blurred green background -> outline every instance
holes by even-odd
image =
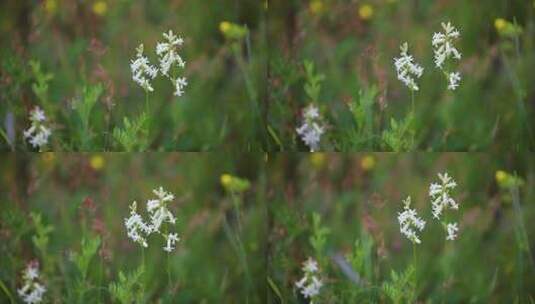
[[[449,151],[522,151],[535,149],[535,91],[533,70],[535,66],[535,3],[531,0],[452,1],[350,0],[271,1],[269,11],[269,39],[276,47],[270,48],[270,97],[268,123],[277,135],[285,150],[308,150],[296,137],[295,128],[301,120],[301,109],[311,102],[318,104],[329,126],[321,150],[364,151],[391,150],[380,143],[381,131],[389,127],[391,118],[401,120],[411,110],[411,92],[397,79],[393,57],[399,57],[399,46],[406,41],[409,45],[409,51],[424,68],[424,75],[417,81],[420,89],[415,95],[415,112],[416,150]],[[434,67],[431,40],[433,33],[442,31],[441,23],[450,21],[460,31],[461,37],[455,44],[462,54],[462,58],[457,66],[462,75],[461,85],[455,92],[448,91],[446,78]],[[376,90],[370,115],[373,125],[373,134],[359,134],[356,130],[362,119],[355,119],[349,108],[361,101],[360,90],[365,94]],[[305,59],[315,63],[317,73],[325,75],[318,100],[311,100],[305,93],[306,74],[303,67]]]
[[[40,261],[43,281],[48,290],[45,295],[46,303],[75,303],[76,282],[80,279],[72,260],[73,253],[80,252],[82,239],[99,235],[102,241],[98,253],[91,261],[87,283],[90,288],[79,303],[119,303],[111,299],[107,286],[113,281],[118,281],[118,272],[131,273],[142,263],[142,248],[127,238],[124,219],[130,215],[129,205],[135,200],[138,204],[138,212],[143,214],[146,200],[154,198],[152,191],[160,186],[176,195],[176,200],[168,206],[177,218],[176,231],[181,239],[169,260],[171,280],[168,284],[167,255],[162,249],[165,242],[159,237],[151,237],[145,253],[147,271],[141,280],[146,283],[144,303],[263,303],[266,291],[264,282],[265,272],[266,201],[264,196],[266,184],[263,158],[248,154],[241,155],[152,153],[136,154],[79,154],[46,153],[29,155],[3,154],[0,168],[0,280],[18,300],[16,289],[21,287],[21,273],[28,260],[35,259]],[[54,229],[48,236],[47,254],[42,254],[31,239],[36,236],[35,223],[29,213],[41,214],[45,225],[52,225]],[[249,190],[239,193],[226,191],[220,181],[221,174],[231,174],[250,181]],[[7,295],[0,290],[0,302],[8,303]]]
[[[535,236],[535,163],[532,155],[498,155],[471,153],[350,154],[308,154],[279,154],[270,162],[269,179],[276,191],[270,192],[269,218],[271,222],[269,235],[268,274],[270,285],[270,303],[307,303],[293,285],[302,277],[301,265],[309,256],[319,261],[324,286],[315,302],[322,303],[392,303],[382,291],[382,284],[389,282],[391,270],[401,274],[413,261],[413,250],[411,242],[399,232],[398,215],[403,209],[402,199],[412,196],[412,206],[427,223],[424,232],[419,234],[422,243],[416,246],[416,267],[417,303],[531,303],[535,298],[533,283],[535,272],[534,240]],[[438,182],[437,173],[448,172],[458,184],[452,196],[460,205],[459,211],[447,210],[446,214],[459,223],[460,230],[458,240],[445,242],[445,233],[439,222],[432,218],[430,198],[428,194],[430,182]],[[325,243],[320,249],[315,248],[311,239],[322,235]],[[318,226],[313,224],[313,213],[322,220]],[[513,188],[514,174],[523,181]],[[355,275],[360,279],[357,284],[350,279]]]
[[[111,137],[112,130],[123,125],[123,116],[133,120],[144,109],[145,95],[143,89],[133,82],[130,67],[130,60],[135,57],[137,45],[145,44],[145,53],[153,64],[157,64],[155,51],[156,43],[163,40],[162,33],[172,30],[183,37],[185,42],[179,53],[187,63],[182,75],[188,78],[186,93],[181,97],[174,96],[172,86],[168,79],[158,78],[153,82],[154,92],[149,95],[152,121],[149,150],[196,151],[221,149],[245,151],[261,149],[263,127],[259,104],[265,93],[266,50],[264,33],[265,24],[262,7],[257,1],[217,0],[201,1],[191,0],[156,1],[106,0],[74,1],[58,0],[8,1],[0,3],[1,78],[0,93],[2,128],[16,128],[16,150],[31,149],[23,146],[22,130],[28,127],[28,113],[36,104],[44,108],[54,128],[52,143],[47,150],[59,151],[72,150],[94,151],[99,150],[123,150]],[[83,97],[83,87],[103,84],[104,90],[90,117],[90,134],[94,136],[90,146],[79,147],[80,135],[76,132],[79,122],[71,104],[74,99]],[[46,101],[39,100],[31,87],[38,81],[28,64],[31,60],[39,62],[43,73],[54,75],[48,82]],[[239,41],[226,38],[220,29],[220,23],[224,21],[247,27],[249,33]],[[5,116],[9,113],[15,113],[15,124]],[[12,148],[2,139],[1,150]],[[246,91],[246,82],[250,83],[255,92]]]

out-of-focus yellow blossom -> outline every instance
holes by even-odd
[[[243,192],[249,189],[250,187],[250,183],[248,180],[244,179],[234,176],[225,173],[221,175],[220,180],[221,184],[227,191],[232,192]]]
[[[317,15],[321,14],[324,10],[324,4],[322,0],[314,0],[310,2],[309,7],[309,8],[312,13],[313,14]]]
[[[224,21],[219,24],[219,29],[222,34],[228,39],[233,40],[233,39],[238,40],[243,38],[247,35],[248,31],[247,27],[232,23],[227,21]]]
[[[358,10],[359,17],[363,20],[369,20],[373,17],[374,11],[373,6],[372,6],[369,4],[364,4],[360,6]]]
[[[100,155],[93,155],[90,160],[90,165],[93,170],[97,171],[101,170],[104,166],[105,165],[105,161],[103,157]]]
[[[500,32],[504,30],[507,24],[507,20],[506,22],[505,19],[501,18],[496,18],[494,24],[495,27],[498,32]]]
[[[315,167],[317,169],[321,169],[323,166],[325,162],[326,157],[324,153],[315,152],[310,154],[310,161],[314,168]]]
[[[107,10],[107,3],[104,1],[95,1],[92,7],[93,12],[97,15],[102,16],[103,16],[106,14]]]
[[[495,176],[496,181],[501,184],[502,183],[507,179],[507,175],[508,175],[505,171],[501,170],[497,170],[499,171],[496,171]]]
[[[57,1],[55,0],[46,0],[44,3],[44,7],[47,13],[52,14],[56,11],[57,7]]]
[[[521,26],[512,23],[502,18],[496,18],[494,22],[494,26],[496,30],[496,31],[500,36],[509,37],[515,37],[521,34],[523,30]]]
[[[360,163],[361,167],[364,171],[368,171],[373,169],[375,166],[376,162],[375,157],[371,155],[368,155],[362,158]]]
[[[505,188],[519,187],[523,185],[524,183],[523,179],[514,175],[502,170],[498,170],[495,174],[495,178],[497,183],[500,187]]]

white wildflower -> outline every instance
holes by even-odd
[[[50,128],[46,127],[44,123],[46,121],[46,117],[44,111],[40,107],[36,106],[30,113],[30,119],[31,123],[30,127],[23,132],[24,138],[29,140],[29,143],[35,148],[39,148],[40,151],[48,142],[49,137],[51,134]]]
[[[456,49],[454,45],[454,41],[460,37],[460,32],[449,22],[447,23],[441,23],[443,30],[444,28],[444,33],[434,33],[432,40],[432,44],[434,48],[435,65],[442,69],[444,63],[447,59],[452,58],[459,60],[461,59],[461,53]]]
[[[170,29],[169,32],[163,34],[165,41],[157,43],[156,52],[159,57],[160,65],[160,69],[163,75],[168,76],[169,72],[171,68],[175,63],[181,68],[185,68],[185,62],[182,58],[177,52],[178,48],[183,45],[184,41],[181,37],[177,37]]]
[[[166,236],[166,238],[167,242],[165,247],[163,247],[164,251],[170,252],[174,250],[175,248],[175,243],[179,241],[180,241],[180,239],[176,233],[171,233]]]
[[[313,303],[314,298],[319,294],[320,290],[324,283],[318,277],[319,270],[318,263],[313,259],[309,257],[303,264],[302,270],[304,273],[304,275],[299,281],[295,282],[295,286],[299,289],[302,295],[306,298],[310,300],[310,303]]]
[[[458,237],[457,233],[459,229],[457,223],[448,223],[447,226],[447,235],[446,240],[454,240]]]
[[[127,234],[129,238],[130,238],[135,242],[143,246],[144,247],[148,247],[146,237],[152,233],[152,227],[144,222],[141,216],[137,213],[136,209],[138,204],[134,201],[130,207],[131,211],[130,217],[125,218],[125,225],[127,230]]]
[[[152,92],[153,88],[150,82],[152,80],[158,75],[158,68],[150,64],[150,63],[147,57],[143,55],[144,47],[141,43],[136,50],[137,53],[135,59],[131,60],[131,64],[130,65],[133,76],[133,80],[145,90],[145,91]]]
[[[432,213],[435,218],[439,219],[444,209],[450,208],[451,209],[457,209],[460,207],[451,196],[450,193],[457,185],[455,181],[446,173],[442,174],[439,173],[438,176],[440,180],[440,183],[432,183],[429,188],[429,196],[431,197],[432,205]]]
[[[31,261],[23,272],[23,283],[22,287],[17,290],[18,294],[24,302],[28,304],[41,303],[43,299],[43,296],[46,291],[46,289],[42,284],[38,282],[39,276],[39,265],[37,261]]]
[[[154,233],[162,235],[166,240],[166,246],[162,248],[166,251],[171,252],[175,247],[175,243],[179,241],[178,235],[174,233],[165,234],[161,232],[161,228],[164,223],[166,223],[174,225],[176,222],[176,218],[168,208],[167,204],[174,200],[175,196],[171,193],[164,190],[163,187],[161,187],[152,191],[156,195],[156,199],[147,200],[146,208],[149,216],[149,221],[144,221],[141,215],[138,214],[136,210],[136,201],[131,206],[131,216],[125,219],[125,225],[127,229],[128,237],[132,239],[134,242],[138,243],[144,247],[148,247],[147,238]],[[165,227],[167,232],[169,227]]]
[[[319,109],[311,103],[309,106],[304,109],[303,114],[303,122],[300,127],[296,128],[296,131],[303,141],[310,149],[311,153],[315,151],[319,148],[321,137],[325,131],[325,127],[319,114]]]
[[[424,69],[418,64],[414,60],[413,56],[408,54],[408,46],[407,41],[400,46],[401,53],[399,58],[394,58],[394,63],[397,73],[398,79],[404,83],[410,90],[417,91],[419,90],[414,77],[419,78],[422,76]]]
[[[448,77],[449,81],[448,89],[453,90],[455,90],[459,85],[459,83],[461,79],[460,73],[458,72],[451,72]]]
[[[426,222],[417,216],[416,210],[410,208],[411,200],[410,196],[403,201],[404,205],[404,210],[398,214],[398,219],[400,226],[400,232],[413,242],[413,243],[420,244],[421,242],[419,238],[416,233],[416,229],[420,231],[420,233],[424,229]]]
[[[165,38],[164,42],[159,42],[156,48],[156,52],[159,57],[160,65],[160,70],[164,76],[169,77],[173,83],[175,87],[174,95],[181,97],[184,93],[184,88],[188,85],[187,81],[185,77],[172,77],[172,67],[176,65],[179,68],[185,68],[185,62],[182,58],[178,53],[178,49],[183,45],[184,41],[181,37],[177,36],[169,29],[169,32],[163,34],[164,38]]]

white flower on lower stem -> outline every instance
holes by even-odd
[[[310,300],[310,303],[313,303],[315,297],[319,295],[321,287],[323,286],[322,280],[318,277],[319,273],[319,269],[318,264],[315,260],[309,257],[303,264],[302,271],[304,272],[304,276],[300,280],[295,283],[296,288],[300,290],[301,294],[306,298]]]
[[[452,58],[459,60],[461,59],[461,53],[455,48],[454,43],[460,36],[460,32],[449,22],[447,23],[442,23],[441,25],[444,30],[443,34],[442,32],[434,33],[432,40],[432,44],[434,48],[435,65],[439,68],[442,69],[444,63],[447,59]]]
[[[146,92],[152,92],[153,88],[150,82],[152,80],[158,75],[158,68],[150,64],[150,63],[147,57],[143,55],[144,49],[143,44],[140,44],[136,50],[136,55],[135,59],[132,59],[130,65],[133,76],[133,81],[142,87]]]
[[[416,210],[410,208],[411,200],[410,196],[403,201],[404,205],[404,210],[398,214],[398,221],[400,225],[400,232],[408,238],[412,243],[420,244],[421,242],[417,234],[416,235],[416,230],[421,232],[425,227],[426,222],[418,216]]]
[[[303,141],[310,149],[311,152],[318,150],[321,138],[325,131],[325,127],[319,114],[319,109],[315,105],[311,104],[303,110],[303,121],[302,125],[297,128],[296,127],[296,131]]]
[[[432,183],[429,188],[429,195],[431,199],[432,203],[432,211],[433,215],[436,219],[440,219],[440,217],[444,209],[450,208],[451,209],[458,209],[459,207],[458,203],[452,198],[450,193],[457,185],[455,181],[446,173],[440,174],[439,172],[438,176],[440,180],[440,183]]]
[[[131,204],[131,216],[125,219],[125,225],[127,229],[127,234],[130,239],[144,247],[148,247],[147,238],[154,233],[162,235],[167,242],[163,250],[170,252],[174,249],[175,243],[179,241],[178,235],[175,233],[163,234],[161,230],[162,225],[166,223],[173,225],[176,223],[176,218],[168,208],[167,204],[175,199],[175,195],[164,190],[162,186],[159,188],[152,191],[156,195],[156,199],[147,200],[146,208],[149,216],[149,221],[144,221],[141,215],[137,213],[136,209],[137,205],[135,201]]]
[[[40,150],[46,145],[51,134],[51,130],[45,126],[46,117],[44,111],[40,107],[36,106],[30,113],[30,121],[31,123],[30,127],[23,132],[24,138],[28,140],[31,145],[35,148],[39,148]]]
[[[34,304],[41,303],[43,299],[43,296],[46,290],[45,286],[38,282],[39,276],[39,265],[37,261],[31,261],[23,272],[23,283],[22,287],[17,290],[18,295],[25,303],[30,304]]]
[[[450,73],[448,78],[449,82],[448,89],[453,90],[455,90],[459,85],[460,79],[461,81],[461,76],[459,72],[454,72]]]
[[[408,46],[407,41],[400,46],[401,53],[399,58],[394,58],[394,64],[397,72],[397,76],[399,80],[403,82],[410,90],[417,91],[419,90],[414,77],[419,78],[422,76],[424,69],[418,64],[414,60],[413,56],[408,54]]]
[[[165,247],[163,247],[164,251],[170,252],[174,250],[175,248],[175,243],[179,241],[180,241],[180,239],[176,233],[171,233],[166,236],[166,238],[167,242]]]
[[[459,230],[457,223],[448,223],[447,226],[447,235],[446,240],[454,240],[456,239],[458,235],[457,233]]]
[[[169,32],[163,34],[165,41],[157,43],[156,52],[159,57],[160,65],[160,70],[164,76],[168,76],[169,72],[171,68],[175,63],[181,68],[185,68],[185,62],[182,58],[177,52],[179,48],[183,45],[184,41],[181,36],[176,36],[170,29]]]
[[[188,85],[187,81],[185,77],[177,77],[174,82],[175,86],[175,90],[174,95],[179,97],[183,95],[184,93],[184,88]]]

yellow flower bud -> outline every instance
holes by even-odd
[[[101,16],[105,15],[107,11],[107,3],[104,1],[96,1],[93,5],[92,9],[95,14]]]
[[[507,21],[505,19],[501,18],[496,18],[494,22],[494,24],[496,31],[500,33],[504,31],[504,30],[507,26]]]
[[[105,162],[104,158],[100,155],[95,155],[91,157],[90,161],[90,165],[93,170],[97,171],[101,170],[104,166]]]
[[[362,158],[360,163],[361,167],[364,171],[368,171],[374,168],[376,163],[376,161],[374,157],[370,155],[368,155]]]
[[[501,170],[497,170],[499,171],[496,171],[495,176],[496,181],[500,184],[504,184],[507,179],[508,179],[508,175],[505,171]]]
[[[364,4],[360,6],[358,11],[359,17],[363,20],[369,20],[373,17],[374,11],[373,7],[371,5],[367,4]]]

